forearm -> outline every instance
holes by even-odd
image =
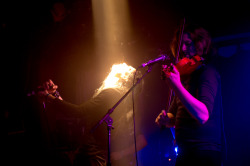
[[[80,110],[78,105],[73,104],[66,101],[63,101],[62,98],[59,98],[54,96],[50,94],[48,95],[47,96],[47,100],[46,100],[49,107],[53,109],[56,113],[64,114],[66,116],[70,117],[77,118],[82,116],[82,114]]]
[[[209,117],[209,113],[207,108],[206,105],[194,97],[185,89],[181,83],[174,85],[173,88],[177,96],[181,101],[183,104],[187,109],[191,115],[195,118],[202,124],[206,123]]]

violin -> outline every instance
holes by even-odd
[[[203,64],[204,58],[198,55],[196,55],[191,58],[189,58],[185,57],[180,60],[179,61],[175,66],[179,72],[181,77],[181,78],[185,78],[187,76],[191,74]],[[172,70],[173,70],[173,66],[164,66],[162,70],[162,78],[165,79],[165,77],[169,77]]]
[[[189,58],[185,57],[180,60],[176,65],[176,67],[178,70],[180,74],[180,76],[186,76],[191,74],[192,73],[201,66],[204,60],[205,59],[198,55],[196,55],[191,58]]]

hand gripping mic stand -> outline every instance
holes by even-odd
[[[135,87],[136,85],[140,83],[140,82],[146,75],[147,74],[152,70],[152,66],[150,66],[152,65],[148,66],[148,70],[146,72],[142,77],[138,79],[136,83],[134,84],[133,85],[119,101],[110,109],[108,111],[98,123],[92,128],[91,133],[94,132],[95,129],[103,123],[104,120],[107,124],[108,136],[108,159],[107,166],[111,166],[110,155],[110,149],[111,145],[110,147],[111,139],[110,140],[111,136],[111,129],[113,128],[112,123],[113,123],[113,119],[109,116],[114,110],[123,100]]]

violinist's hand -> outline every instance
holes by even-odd
[[[172,88],[178,85],[179,84],[181,84],[180,75],[180,74],[177,68],[172,64],[170,66],[164,65],[162,65],[163,71],[164,72],[166,77],[166,81]]]
[[[171,113],[167,113],[165,112],[167,111],[163,110],[162,111],[157,117],[155,121],[155,123],[161,127],[163,126],[168,127],[173,127],[175,123],[175,118],[173,114]]]

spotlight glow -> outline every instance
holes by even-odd
[[[119,61],[123,60],[124,51],[121,46],[123,43],[129,40],[131,26],[130,23],[129,5],[128,0],[92,0],[93,21],[94,29],[94,34],[95,50],[97,55],[102,55],[98,58],[98,62],[105,67],[105,64],[112,64]]]
[[[123,82],[128,80],[129,77],[131,73],[133,73],[135,70],[136,69],[131,66],[129,66],[125,63],[120,63],[122,64],[114,64],[111,69],[111,71],[104,81],[104,85],[103,89],[112,88],[114,88],[121,87]]]

